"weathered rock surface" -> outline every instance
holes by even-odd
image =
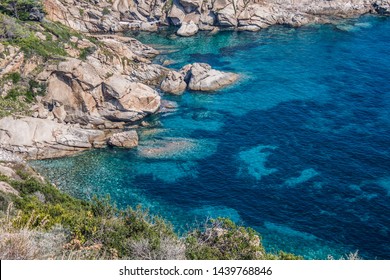
[[[11,117],[0,119],[0,148],[18,154],[20,154],[29,159],[37,159],[59,157],[75,153],[92,148],[95,141],[100,141],[106,137],[103,131],[88,129],[83,129],[76,125],[69,125],[61,124],[52,120],[27,117],[19,119]]]
[[[188,88],[192,90],[199,91],[214,91],[224,87],[233,83],[237,80],[239,76],[234,73],[218,71],[219,70],[212,69],[210,65],[203,63],[194,63],[190,68],[186,74],[188,80],[189,78]],[[187,65],[187,69],[189,68]]]
[[[5,150],[1,148],[0,149],[0,162],[4,162],[19,163],[23,162],[23,159],[20,157],[11,152]]]
[[[103,87],[104,108],[100,109],[100,114],[108,120],[117,121],[133,122],[141,119],[147,115],[156,112],[159,108],[161,103],[161,99],[157,92],[148,86],[141,83],[131,82],[122,76],[114,75],[104,82]]]
[[[176,71],[170,71],[167,76],[163,81],[160,86],[161,90],[168,93],[179,95],[183,93],[187,87],[187,84],[184,79],[184,75]]]
[[[20,179],[19,177],[13,169],[9,167],[2,165],[0,165],[0,175],[3,175],[13,179]]]
[[[99,48],[84,61],[77,58],[69,58],[55,66],[47,76],[47,93],[41,101],[42,105],[38,105],[36,115],[42,118],[47,118],[51,113],[58,122],[77,123],[84,125],[91,124],[97,126],[106,125],[108,121],[115,121],[133,122],[157,111],[160,105],[160,97],[156,91],[142,83],[147,83],[151,85],[158,85],[163,74],[169,70],[159,65],[151,64],[148,58],[155,55],[156,51],[132,39],[130,40],[106,37],[102,37],[100,41],[105,46]]]
[[[19,196],[19,192],[12,187],[12,186],[5,182],[0,181],[0,192],[2,192],[8,194],[12,194],[18,196]]]
[[[88,0],[78,1],[68,0],[64,1],[54,0],[45,0],[44,4],[50,20],[58,21],[80,31],[99,32],[118,32],[133,29],[156,31],[158,25],[169,25],[180,26],[178,34],[182,36],[191,36],[199,30],[211,30],[215,27],[229,29],[255,31],[277,24],[285,24],[293,26],[299,26],[309,23],[321,23],[330,22],[336,19],[356,16],[368,13],[376,13],[384,15],[390,15],[390,0],[294,0],[288,1],[280,0],[177,0],[172,1],[164,0],[141,0],[137,1],[125,0],[115,0],[113,4],[108,0],[95,1],[95,5],[88,5]],[[80,10],[84,11],[81,15]]]
[[[188,22],[190,23],[184,22],[183,22],[181,26],[177,32],[178,35],[181,36],[186,37],[195,35],[198,31],[199,29],[198,25],[197,25],[192,21]]]
[[[126,131],[118,133],[116,133],[109,138],[108,143],[109,145],[118,147],[127,148],[133,148],[137,146],[138,146],[138,135],[136,131],[134,130],[130,130],[132,131]]]

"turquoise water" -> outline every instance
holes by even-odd
[[[173,63],[170,67],[177,68],[192,62],[206,62],[218,69],[240,73],[240,83],[216,93],[187,92],[179,97],[163,96],[179,105],[176,110],[162,113],[147,119],[151,126],[140,131],[140,145],[136,150],[107,149],[91,151],[69,158],[32,162],[34,166],[62,189],[74,195],[88,198],[95,194],[109,194],[119,207],[141,204],[172,222],[180,232],[209,217],[227,216],[238,223],[253,227],[262,234],[265,247],[271,251],[284,250],[315,259],[333,255],[336,259],[356,249],[364,259],[390,259],[390,18],[364,17],[341,22],[336,25],[314,25],[301,28],[275,27],[256,33],[223,32],[214,36],[203,34],[190,38],[176,38],[168,32],[159,35],[137,34],[137,38],[143,42],[153,44],[167,53],[156,58],[157,63],[169,58]]]

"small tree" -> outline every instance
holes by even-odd
[[[41,0],[2,0],[0,4],[0,11],[21,20],[42,20],[43,16],[43,8]]]

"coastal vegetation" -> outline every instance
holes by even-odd
[[[12,187],[17,192],[11,193],[0,192],[0,259],[7,259],[259,259],[301,259],[301,257],[281,252],[274,254],[266,252],[262,244],[258,233],[252,229],[237,225],[228,219],[222,218],[207,220],[203,226],[188,232],[180,236],[175,232],[171,224],[160,217],[152,215],[145,209],[140,207],[123,209],[119,209],[113,205],[108,197],[102,198],[94,198],[88,202],[70,196],[60,191],[56,187],[37,175],[29,168],[22,164],[13,166],[17,174],[16,180],[0,174],[0,181]]]

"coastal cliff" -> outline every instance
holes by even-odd
[[[113,1],[97,0],[91,2],[85,1],[61,0],[45,0],[44,3],[49,19],[60,22],[82,32],[122,32],[130,29],[148,31],[157,31],[160,26],[174,26],[178,28],[177,34],[183,36],[192,36],[200,30],[209,31],[226,30],[236,30],[257,31],[272,25],[281,24],[296,27],[311,23],[328,23],[337,19],[357,16],[369,13],[384,15],[390,14],[390,0],[287,0],[208,0],[204,1],[196,0],[117,0]]]
[[[113,35],[93,35],[83,34],[61,24],[46,20],[39,22],[22,22],[1,13],[0,21],[2,32],[0,44],[0,79],[1,111],[0,130],[0,148],[18,154],[27,159],[39,159],[66,156],[88,149],[110,145],[130,148],[137,145],[138,138],[134,130],[141,125],[144,118],[169,106],[161,97],[162,93],[181,94],[187,89],[202,91],[213,91],[232,83],[239,77],[235,74],[213,70],[209,65],[195,63],[176,70],[152,63],[151,59],[160,53],[156,50],[132,38]],[[119,137],[123,140],[122,130],[130,130],[125,141],[114,141]]]
[[[217,31],[221,29],[257,31],[275,24],[286,24],[292,26],[299,26],[310,23],[329,22],[336,19],[355,16],[367,13],[389,14],[389,0],[289,1],[264,0],[260,1],[233,1],[224,0],[206,1],[178,0],[132,1],[126,0],[98,1],[44,0],[41,5],[47,16],[34,10],[30,12],[29,21],[16,20],[8,15],[0,13],[0,75],[1,117],[7,117],[0,121],[0,148],[21,155],[27,159],[39,159],[65,156],[95,147],[127,143],[133,148],[139,139],[133,135],[124,142],[109,139],[124,130],[133,130],[143,124],[142,119],[165,108],[162,94],[181,94],[187,89],[197,91],[214,91],[233,83],[238,79],[238,75],[214,70],[210,65],[195,63],[179,69],[172,69],[150,62],[160,52],[134,39],[106,33],[134,30],[156,31],[162,26],[178,26],[177,35],[190,36],[201,30]]]

